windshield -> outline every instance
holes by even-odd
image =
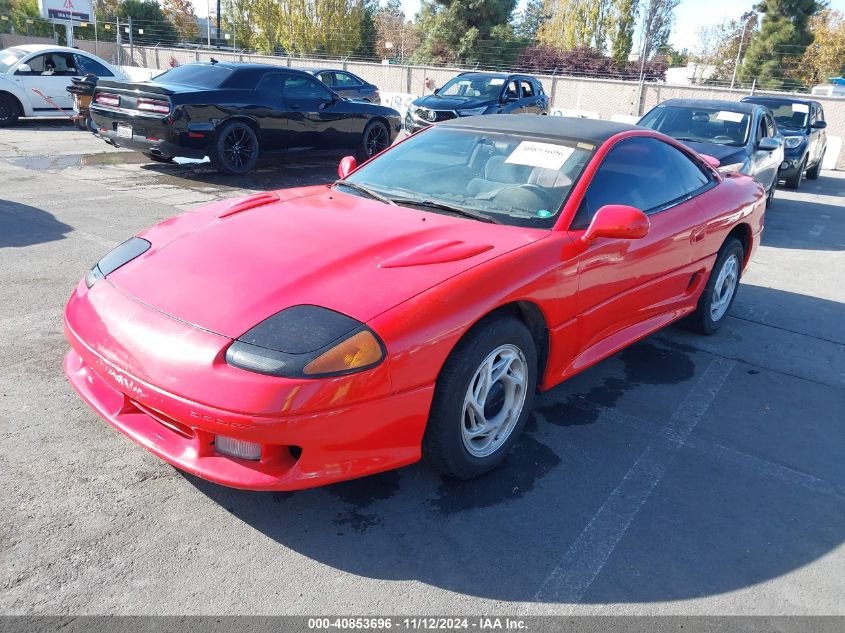
[[[416,201],[418,208],[455,215],[483,215],[496,223],[543,228],[551,228],[573,185],[594,152],[593,144],[558,138],[529,137],[514,133],[434,127],[410,138],[366,164],[347,179],[357,190],[339,184],[335,186],[355,195],[367,195],[360,187],[369,189],[372,197],[379,196],[413,208]],[[461,214],[462,209],[470,213]]]
[[[659,106],[650,112],[640,120],[639,125],[651,128],[679,140],[709,143],[740,147],[745,145],[748,139],[750,115],[746,113],[708,108],[696,108],[673,106]]]
[[[506,79],[499,77],[475,76],[459,76],[446,83],[437,93],[440,96],[453,96],[471,98],[481,98],[496,99],[500,94]]]
[[[205,64],[189,64],[170,69],[163,73],[154,77],[154,81],[158,83],[184,85],[205,88],[215,88],[221,85],[228,77],[232,73],[232,69]]]
[[[0,51],[0,73],[6,73],[24,57],[27,55],[27,51],[15,48],[8,48]]]
[[[760,100],[755,102],[768,107],[771,111],[778,126],[799,130],[805,129],[808,123],[809,111],[809,106],[804,103],[784,103],[780,101],[768,101]]]

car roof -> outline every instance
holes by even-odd
[[[491,115],[453,119],[439,123],[437,127],[490,130],[582,140],[598,145],[603,143],[614,135],[631,130],[646,130],[647,128],[605,120],[537,115],[531,116],[511,114],[497,114]]]
[[[776,96],[762,95],[754,95],[752,96],[744,97],[742,101],[746,103],[760,103],[760,101],[780,103],[786,104],[793,103],[800,103],[810,105],[815,105],[821,107],[822,105],[819,101],[801,98]]]
[[[464,77],[477,77],[500,78],[521,78],[537,80],[533,77],[529,75],[518,73],[487,72],[481,71],[464,71],[455,76]]]
[[[79,52],[85,53],[87,51],[82,51],[74,48],[55,45],[35,44],[24,44],[11,47],[9,48],[13,48],[31,53],[46,51],[63,52],[70,52],[74,53]]]
[[[752,114],[759,105],[741,101],[698,99],[670,99],[658,104],[661,106],[670,106],[692,108],[703,108],[718,109]]]

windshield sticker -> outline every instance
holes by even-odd
[[[538,211],[537,212],[537,216],[541,218],[547,218],[551,216],[552,214],[550,211],[546,210],[540,210]]]
[[[737,122],[741,122],[745,115],[743,113],[728,111],[719,111],[716,118],[722,121]]]
[[[506,160],[506,163],[556,170],[560,169],[566,161],[574,152],[574,148],[565,146],[538,142],[522,141]]]
[[[492,78],[490,81],[490,85],[494,86],[503,85],[506,79],[502,78]]]
[[[799,103],[792,103],[792,111],[798,113],[809,113],[809,107],[807,104]]]

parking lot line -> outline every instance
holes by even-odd
[[[560,613],[560,606],[553,603],[569,603],[569,612],[582,598],[602,569],[630,525],[657,485],[683,443],[707,411],[736,364],[732,361],[717,358],[713,360],[670,418],[660,436],[650,443],[596,513],[539,588],[527,610],[531,614],[547,612]]]

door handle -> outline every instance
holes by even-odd
[[[706,227],[696,227],[691,233],[690,242],[694,244],[703,240],[706,234]]]

